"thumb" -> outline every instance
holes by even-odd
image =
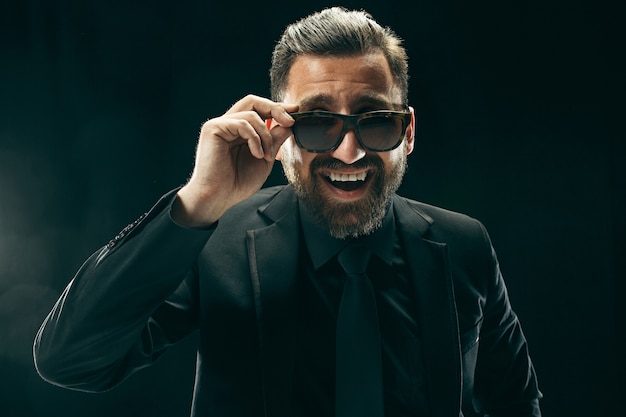
[[[279,125],[275,125],[270,131],[272,138],[271,158],[274,160],[283,143],[293,134],[291,128],[285,127]]]

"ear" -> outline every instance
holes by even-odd
[[[411,120],[409,125],[406,130],[406,134],[405,141],[406,146],[407,154],[409,154],[413,151],[415,143],[415,130],[416,124],[414,108],[409,105],[409,109],[411,114]]]

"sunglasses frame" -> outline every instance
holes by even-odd
[[[369,151],[374,152],[385,152],[390,151],[398,147],[406,137],[406,130],[411,121],[411,115],[410,111],[401,111],[377,110],[362,113],[349,115],[325,111],[317,111],[297,112],[289,113],[295,121],[294,125],[292,126],[293,136],[296,143],[300,148],[308,152],[315,153],[320,153],[331,152],[339,147],[349,129],[353,130],[360,146]],[[302,145],[297,136],[297,123],[299,119],[305,118],[315,116],[325,118],[334,118],[342,121],[342,128],[340,133],[333,146],[319,150],[315,149],[310,149]],[[394,145],[390,147],[382,149],[372,148],[363,143],[360,133],[358,124],[361,120],[380,116],[389,116],[399,119],[402,123],[402,134]]]

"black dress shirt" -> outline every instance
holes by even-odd
[[[343,272],[336,258],[337,253],[350,241],[331,238],[327,232],[316,224],[305,208],[301,207],[300,212],[304,241],[299,269],[298,332],[296,340],[296,357],[294,373],[294,408],[298,417],[313,417],[334,416],[335,371],[335,325],[344,282]],[[373,254],[368,267],[368,274],[375,288],[382,342],[385,413],[386,417],[429,416],[419,333],[416,317],[415,299],[404,256],[395,228],[393,211],[390,207],[384,221],[383,226],[371,235],[363,238],[371,248]]]

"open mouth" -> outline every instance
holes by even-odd
[[[342,173],[328,172],[323,174],[324,177],[329,184],[333,187],[343,191],[352,191],[357,190],[362,187],[366,185],[369,175],[367,171],[355,173]]]

